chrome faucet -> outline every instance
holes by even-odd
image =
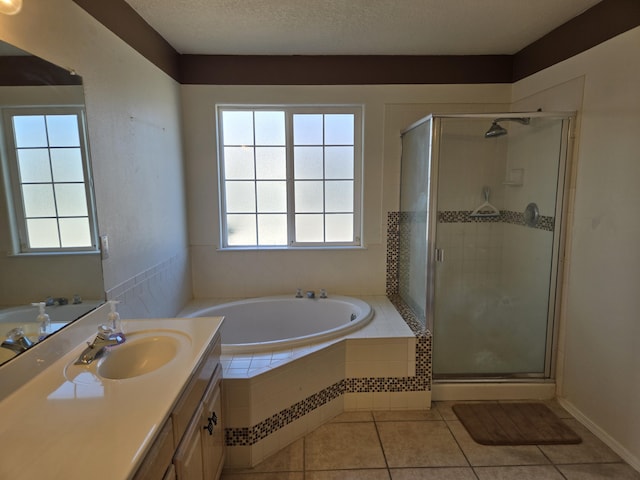
[[[23,328],[17,327],[8,332],[5,340],[1,343],[0,347],[6,348],[17,353],[20,353],[25,351],[33,345],[33,343],[24,333]]]
[[[88,365],[105,353],[107,347],[119,345],[125,342],[125,335],[121,332],[115,332],[108,328],[101,326],[99,331],[93,342],[87,342],[87,347],[81,354],[75,364]]]
[[[310,299],[314,299],[315,297],[315,292],[313,291],[307,291],[306,293],[306,297]]]

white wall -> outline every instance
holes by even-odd
[[[189,221],[194,290],[195,298],[220,297],[244,297],[294,292],[297,287],[308,289],[326,288],[329,292],[356,295],[385,294],[386,242],[387,211],[398,211],[400,175],[400,131],[425,115],[434,112],[453,112],[497,111],[506,108],[510,94],[510,85],[470,85],[374,86],[199,86],[184,85],[182,89],[185,152],[187,165]],[[263,251],[219,251],[219,234],[215,120],[216,103],[265,104],[364,104],[364,240],[366,250]]]
[[[110,296],[123,301],[122,310],[125,316],[169,316],[178,312],[190,295],[181,135],[179,85],[118,38],[71,0],[28,0],[17,16],[0,15],[0,39],[61,66],[72,68],[83,77],[100,234],[108,234],[111,250],[109,259],[103,261],[105,288]]]
[[[640,321],[639,317],[640,305],[640,216],[637,209],[640,204],[640,63],[638,59],[640,28],[636,28],[563,62],[516,83],[513,87],[514,110],[541,107],[546,110],[578,110],[580,126],[575,144],[574,197],[567,267],[564,284],[565,296],[560,354],[560,395],[574,413],[602,436],[636,468],[640,470],[640,416],[637,409],[640,404]]]

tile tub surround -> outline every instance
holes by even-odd
[[[243,467],[253,465],[346,410],[395,409],[427,409],[430,403],[430,372],[420,359],[427,357],[427,337],[418,339],[385,296],[357,297],[368,302],[375,311],[374,319],[365,327],[342,338],[309,346],[250,355],[222,355],[225,411],[225,429],[227,448],[227,466]],[[186,314],[213,303],[212,301],[193,301],[181,314]]]

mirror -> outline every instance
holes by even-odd
[[[26,107],[42,109],[66,109],[73,106],[78,111],[84,127],[84,94],[81,76],[0,41],[0,198],[0,342],[5,342],[8,332],[20,327],[28,339],[18,345],[10,340],[0,348],[0,364],[12,358],[29,344],[43,339],[38,320],[39,309],[31,303],[47,302],[45,309],[52,323],[47,333],[51,334],[103,303],[105,297],[102,274],[102,262],[97,246],[93,245],[81,253],[65,251],[50,253],[35,250],[28,253],[16,254],[24,242],[17,232],[20,228],[16,213],[16,189],[24,194],[26,181],[15,173],[23,168],[15,166],[19,157],[13,133],[18,128],[13,125],[8,129],[6,124],[11,122],[6,112]],[[84,183],[92,186],[88,144],[80,145],[88,158],[84,172]],[[89,188],[87,222],[96,222],[93,196]],[[51,146],[40,150],[46,155],[54,150]],[[50,164],[54,177],[56,168],[52,159]],[[54,190],[58,185],[54,180],[50,187]]]

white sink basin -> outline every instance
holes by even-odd
[[[189,342],[187,336],[179,332],[160,331],[156,333],[147,332],[129,335],[125,344],[110,348],[109,352],[99,361],[97,368],[97,374],[101,377],[115,380],[132,378],[152,372],[172,361]]]

